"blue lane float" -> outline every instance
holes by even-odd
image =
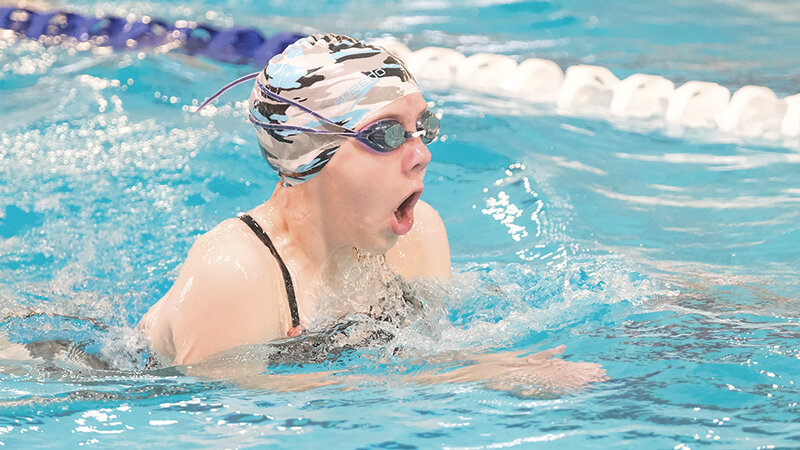
[[[250,64],[262,68],[270,58],[304,35],[290,32],[282,32],[267,37],[254,28],[239,27],[220,29],[209,25],[183,21],[173,24],[157,19],[147,18],[131,21],[115,16],[94,17],[63,11],[38,12],[22,8],[0,8],[0,28],[10,30],[29,39],[64,36],[82,42],[90,42],[99,46],[109,46],[117,50],[151,48],[172,44],[191,55],[202,55],[218,61],[236,64]]]

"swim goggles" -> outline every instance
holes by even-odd
[[[379,153],[387,153],[397,149],[407,140],[414,137],[420,137],[423,143],[428,144],[434,141],[438,136],[440,129],[440,119],[428,109],[418,118],[415,132],[407,131],[401,123],[394,119],[382,119],[372,123],[361,130],[357,131],[338,124],[302,105],[272,92],[257,80],[256,84],[265,95],[273,99],[298,108],[316,118],[325,124],[339,129],[341,131],[334,131],[264,122],[249,114],[248,120],[252,123],[268,130],[285,131],[292,131],[313,134],[335,135],[354,138],[372,150]],[[256,78],[260,72],[255,72],[234,81],[227,85],[200,105],[195,114],[232,87],[250,80]]]

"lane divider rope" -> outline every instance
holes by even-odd
[[[433,47],[412,51],[404,43],[392,38],[381,38],[370,41],[386,48],[404,61],[410,71],[418,78],[432,81],[444,86],[453,85],[491,94],[521,99],[537,103],[552,104],[569,113],[603,115],[641,119],[662,119],[669,123],[694,128],[715,128],[727,133],[734,133],[743,137],[775,140],[800,137],[800,93],[779,99],[771,89],[761,86],[744,86],[732,94],[728,88],[716,83],[700,81],[689,81],[676,88],[673,82],[661,76],[637,73],[621,80],[605,67],[586,65],[573,65],[563,70],[555,63],[546,59],[532,58],[519,63],[508,56],[480,53],[468,57],[453,49]]]
[[[767,87],[745,86],[732,94],[729,89],[716,83],[701,81],[689,81],[676,88],[673,82],[661,76],[636,73],[620,81],[608,68],[589,65],[573,65],[563,70],[555,62],[533,57],[520,63],[507,56],[480,52],[468,57],[453,49],[429,47],[414,51],[392,37],[371,40],[401,58],[417,78],[446,86],[454,85],[482,92],[556,106],[566,112],[646,119],[662,119],[669,123],[695,128],[714,128],[746,137],[772,140],[800,137],[800,93],[780,99]],[[224,29],[188,21],[180,21],[170,24],[158,19],[143,17],[132,21],[116,16],[89,17],[63,11],[38,12],[23,8],[3,7],[0,11],[0,29],[10,30],[20,36],[56,43],[66,38],[99,46],[109,46],[116,50],[164,47],[233,64],[250,64],[259,67],[303,35],[283,32],[267,37],[255,29],[239,27]]]

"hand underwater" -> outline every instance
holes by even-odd
[[[497,374],[488,380],[486,386],[492,389],[510,391],[523,396],[537,396],[568,393],[583,389],[592,383],[608,380],[605,370],[599,364],[580,361],[573,362],[553,357],[563,353],[567,346],[560,346],[534,354],[524,358],[520,358],[518,353],[506,353],[503,361],[484,362],[496,368]]]
[[[466,382],[485,381],[485,386],[491,389],[510,391],[521,396],[549,396],[569,393],[585,388],[589,384],[606,380],[605,370],[598,364],[582,362],[572,362],[553,357],[563,353],[566,346],[563,345],[522,358],[522,352],[506,352],[478,355],[475,364],[444,373],[421,376],[420,382]]]

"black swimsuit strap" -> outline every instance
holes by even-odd
[[[292,327],[298,327],[300,322],[295,293],[289,270],[278,253],[271,240],[266,233],[251,216],[245,214],[239,217],[242,221],[248,225],[251,229],[268,248],[279,264],[283,276],[292,318]]]

